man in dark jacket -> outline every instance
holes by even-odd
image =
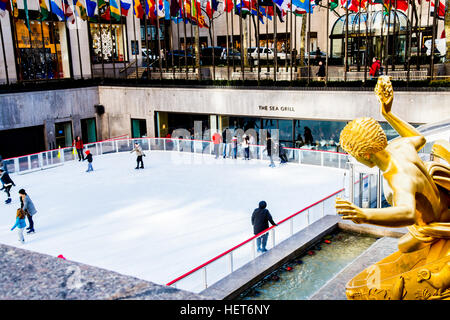
[[[2,169],[0,169],[0,179],[3,185],[3,186],[0,190],[5,190],[5,194],[6,192],[8,199],[4,202],[7,204],[11,202],[10,191],[10,189],[15,185],[14,183],[7,172]]]
[[[253,227],[255,235],[269,228],[268,222],[275,226],[278,225],[274,222],[270,213],[266,208],[267,205],[265,201],[261,201],[258,208],[254,210],[251,220]],[[257,252],[267,252],[266,248],[268,233],[265,234],[257,238]]]
[[[266,140],[267,140],[266,145],[265,151],[267,151],[267,154],[270,160],[270,167],[275,167],[275,165],[273,161],[273,154],[272,156],[273,151],[272,140],[270,135],[268,133]]]

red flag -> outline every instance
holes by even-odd
[[[226,12],[230,12],[232,11],[234,6],[233,4],[233,0],[224,0],[224,11]]]

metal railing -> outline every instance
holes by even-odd
[[[335,198],[342,195],[345,189],[341,189],[310,205],[278,222],[276,226],[272,226],[258,234],[244,241],[193,269],[167,283],[167,285],[197,293],[205,289],[212,284],[218,281],[247,263],[255,259],[257,255],[257,238],[269,233],[269,237],[266,248],[269,250],[290,237],[295,233],[303,229],[323,217],[328,213],[335,212],[334,206]]]

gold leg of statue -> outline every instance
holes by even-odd
[[[377,166],[383,174],[383,178],[390,188],[385,196],[391,206],[386,208],[361,208],[346,200],[338,198],[335,206],[339,215],[356,223],[365,223],[389,227],[407,227],[409,232],[399,240],[398,251],[366,269],[346,284],[346,294],[348,299],[374,299],[378,300],[393,299],[450,299],[450,180],[450,144],[443,140],[435,142],[432,149],[433,161],[423,162],[418,155],[418,151],[425,145],[426,139],[413,127],[391,112],[394,94],[390,78],[386,76],[380,76],[374,91],[381,103],[381,113],[393,128],[399,133],[400,137],[388,143],[384,132],[376,120],[369,118],[359,118],[348,123],[341,132],[340,141],[342,148],[360,162],[370,167]]]

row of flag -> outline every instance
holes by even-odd
[[[177,22],[183,21],[197,24],[201,27],[207,27],[202,10],[202,6],[207,16],[211,19],[214,12],[219,10],[219,0],[203,0],[203,7],[200,0],[23,0],[23,7],[26,17],[28,27],[28,1],[38,1],[40,9],[40,20],[46,20],[51,13],[55,14],[59,20],[74,23],[76,15],[84,20],[94,21],[98,15],[101,19],[120,21],[121,17],[126,17],[132,7],[134,16],[140,19],[146,17],[150,23],[155,22],[157,18],[163,18]],[[275,13],[282,22],[286,14],[292,12],[297,15],[308,13],[313,13],[314,8],[319,4],[321,0],[223,0],[223,11],[228,12],[234,11],[234,13],[243,16],[252,15],[257,16],[264,24],[264,17],[271,20]],[[361,9],[366,9],[368,5],[374,5],[379,4],[383,6],[385,12],[395,9],[404,11],[408,10],[408,0],[330,0],[330,10],[334,10],[340,5],[350,11],[357,12]],[[16,17],[18,16],[17,0],[0,0],[0,17],[9,11]],[[438,16],[443,17],[445,13],[445,5],[439,0]],[[434,0],[425,0],[431,2],[434,11]],[[419,5],[423,0],[418,0]]]

